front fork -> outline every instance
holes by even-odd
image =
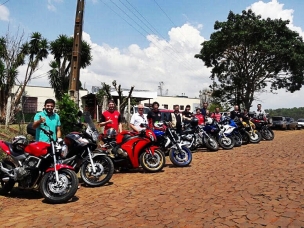
[[[54,142],[50,143],[52,144],[53,157],[54,163],[54,169],[56,181],[58,184],[59,180],[59,176],[58,171],[56,165],[57,164],[56,153]]]
[[[93,161],[91,150],[88,148],[87,147],[89,159],[92,167],[93,173],[96,173],[96,169],[95,165]]]

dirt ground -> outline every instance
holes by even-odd
[[[0,227],[143,227],[300,227],[304,227],[304,130],[297,131],[275,131],[275,139],[271,141],[263,141],[258,144],[251,144],[227,151],[209,152],[202,150],[193,154],[193,160],[190,167],[182,168],[173,167],[168,158],[163,172],[152,174],[136,171],[114,174],[109,185],[97,188],[81,187],[72,201],[66,204],[56,205],[50,205],[45,203],[38,192],[14,189],[10,196],[0,196]]]

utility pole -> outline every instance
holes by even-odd
[[[77,0],[77,4],[75,20],[74,33],[73,48],[72,52],[71,67],[69,85],[69,92],[70,98],[74,100],[77,105],[79,106],[79,86],[80,70],[81,52],[82,36],[83,22],[84,4],[85,0]]]

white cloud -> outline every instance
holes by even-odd
[[[64,1],[62,0],[48,0],[47,6],[48,10],[49,10],[54,12],[58,9],[56,8],[54,3],[60,3]]]
[[[293,24],[293,16],[294,10],[292,9],[284,9],[284,4],[280,4],[277,0],[273,0],[267,3],[260,1],[254,3],[245,10],[251,9],[257,14],[261,15],[263,19],[264,18],[278,19],[289,20],[290,22],[291,23],[287,26],[292,30],[293,30],[297,32],[304,38],[304,34],[303,29]]]
[[[9,17],[10,13],[7,7],[3,5],[1,6],[0,7],[0,20],[5,21],[9,21]]]

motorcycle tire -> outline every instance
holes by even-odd
[[[15,184],[15,181],[11,179],[10,179],[6,182],[1,179],[5,177],[6,177],[5,174],[0,171],[0,195],[7,195],[13,188]],[[9,164],[11,162],[3,161],[2,164],[5,167],[3,168],[12,169],[15,167],[13,165]]]
[[[241,133],[242,137],[242,145],[246,145],[250,143],[250,134],[246,131],[245,131]]]
[[[242,137],[239,133],[235,134],[237,133],[233,134],[232,136],[234,140],[234,147],[240,147],[242,144]]]
[[[253,133],[249,133],[250,135],[250,143],[258,143],[262,140],[262,136],[260,132],[256,131],[255,130],[253,135]]]
[[[78,184],[79,184],[77,175],[74,171],[67,169],[60,169],[59,171],[58,169],[58,173],[59,179],[63,182],[60,184],[66,185],[64,189],[54,189],[58,186],[55,186],[56,182],[55,172],[53,171],[46,173],[43,177],[40,183],[40,191],[44,198],[45,198],[46,202],[54,204],[64,203],[71,199],[74,196],[78,189]]]
[[[139,159],[141,167],[146,171],[149,172],[157,172],[162,170],[165,164],[165,155],[163,151],[159,150],[155,150],[154,152],[154,156],[149,153],[144,152],[141,154]]]
[[[262,138],[268,141],[270,141],[274,139],[274,131],[273,133],[272,129],[266,128],[264,130],[263,128],[260,132],[262,136]]]
[[[169,153],[169,157],[171,162],[176,166],[181,167],[185,167],[189,165],[192,161],[192,152],[186,146],[182,146],[181,151],[177,151],[179,150],[175,148],[171,148],[171,149]]]
[[[84,162],[81,167],[80,170],[81,177],[84,182],[88,185],[92,187],[98,187],[104,185],[109,182],[109,181],[112,177],[114,172],[114,165],[111,159],[107,156],[96,156],[92,158],[95,165],[96,172],[94,175],[92,168],[91,163],[89,159]]]
[[[207,148],[209,150],[213,152],[218,151],[219,147],[219,146],[218,142],[212,137],[210,135],[208,139],[208,137],[205,137],[204,141]]]
[[[229,150],[233,148],[234,146],[234,142],[235,144],[233,137],[231,136],[227,136],[225,137],[220,137],[218,140],[219,146],[223,148],[225,150]]]

